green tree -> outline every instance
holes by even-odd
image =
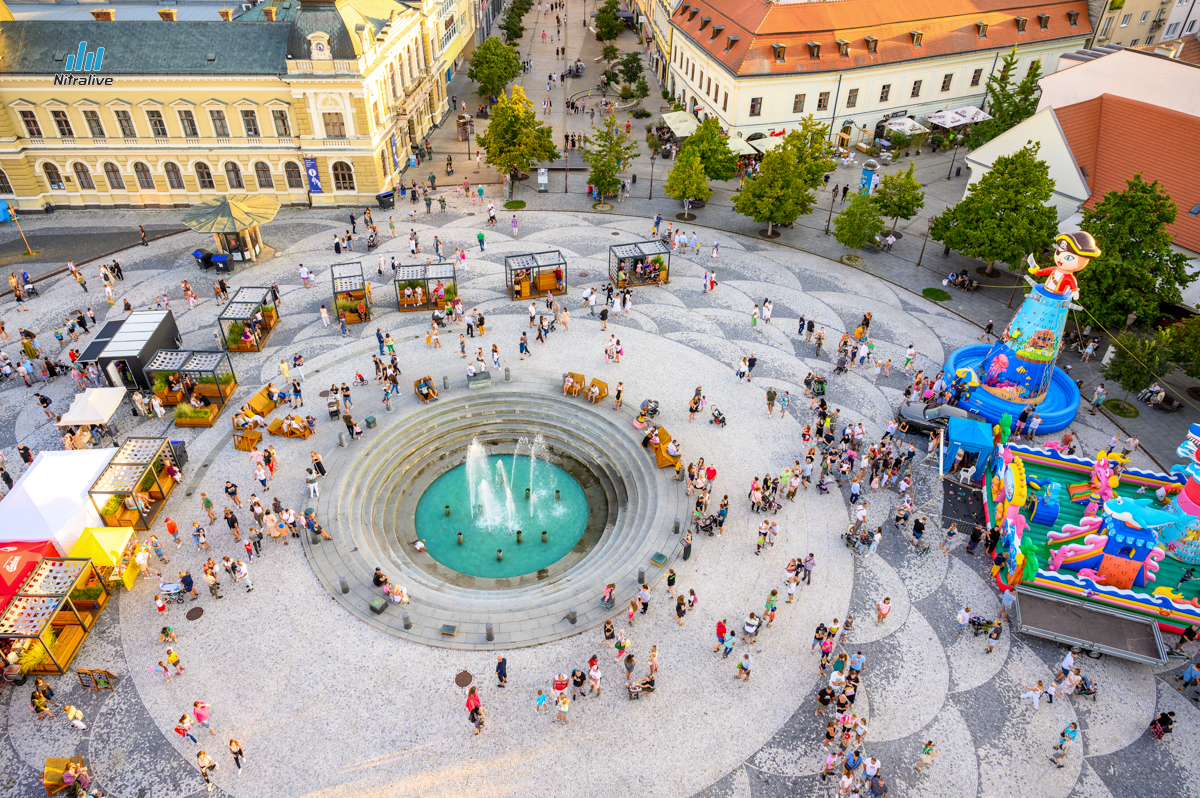
[[[768,224],[768,236],[772,233],[774,225],[787,225],[793,223],[798,216],[811,210],[811,204],[806,205],[806,198],[811,197],[812,192],[801,184],[800,170],[792,152],[781,147],[766,153],[754,178],[746,181],[738,194],[733,197],[734,209],[740,214],[750,217],[756,222]]]
[[[1188,273],[1188,258],[1172,249],[1172,233],[1166,228],[1177,219],[1177,205],[1155,179],[1154,183],[1146,183],[1140,173],[1128,180],[1125,191],[1109,191],[1093,209],[1084,208],[1081,228],[1093,235],[1103,254],[1078,273],[1081,301],[1102,326],[1124,328],[1129,314],[1137,314],[1139,324],[1150,325],[1158,316],[1160,303],[1177,303],[1182,301],[1181,290],[1196,279],[1197,273]]]
[[[496,104],[492,106],[488,125],[483,134],[477,136],[477,143],[486,152],[486,162],[505,173],[514,169],[525,170],[540,162],[560,158],[559,153],[554,144],[552,129],[539,121],[533,110],[533,105],[519,85],[511,88],[511,97],[501,93]],[[512,196],[516,196],[517,184],[514,180]]]
[[[1174,366],[1171,356],[1172,344],[1169,332],[1159,331],[1151,336],[1144,336],[1132,331],[1119,333],[1114,342],[1115,352],[1107,364],[1101,364],[1100,371],[1105,377],[1117,383],[1126,393],[1121,401],[1126,401],[1130,392],[1139,392],[1171,371]]]
[[[648,97],[650,93],[649,85],[644,77],[640,77],[634,87],[634,96],[638,101],[640,108],[641,101]]]
[[[1025,76],[1014,85],[1013,77],[1016,73],[1018,62],[1016,46],[1004,57],[1001,72],[989,76],[986,87],[985,108],[992,118],[972,125],[968,138],[968,146],[974,149],[1013,127],[1036,112],[1038,103],[1038,82],[1042,73],[1040,61],[1035,61]]]
[[[799,127],[794,129],[784,137],[780,149],[791,152],[796,163],[797,179],[806,192],[799,215],[805,215],[810,212],[816,201],[814,190],[823,184],[824,175],[836,168],[836,161],[830,157],[827,144],[828,134],[828,127],[825,123],[817,122],[811,114],[800,120]]]
[[[620,59],[620,50],[614,44],[607,44],[602,48],[601,57],[605,62],[605,70],[603,74],[612,82],[615,82],[612,64]]]
[[[522,36],[524,30],[522,19],[526,9],[522,10],[519,4],[514,2],[505,12],[501,20],[499,27],[504,33],[506,42],[514,42]]]
[[[1200,315],[1191,315],[1185,320],[1170,328],[1171,342],[1171,356],[1174,362],[1180,366],[1189,377],[1200,378]]]
[[[731,179],[737,173],[737,156],[731,151],[715,117],[709,117],[697,127],[696,131],[685,140],[681,148],[681,152],[695,152],[703,166],[704,171],[708,179],[722,181]]]
[[[502,94],[507,85],[523,71],[517,52],[494,36],[490,36],[476,48],[471,57],[468,77],[479,84],[478,95],[485,97]]]
[[[882,216],[893,219],[892,233],[895,231],[899,219],[910,220],[924,205],[924,198],[919,181],[914,177],[914,165],[910,163],[907,171],[903,173],[894,173],[883,176],[871,197],[872,202],[876,204]]]
[[[936,217],[929,236],[966,256],[988,261],[988,274],[995,275],[994,262],[1001,261],[1013,269],[1030,253],[1039,253],[1050,245],[1057,231],[1057,215],[1054,208],[1046,205],[1053,193],[1054,182],[1049,176],[1048,166],[1036,157],[1041,144],[1031,142],[1014,154],[997,158],[991,169],[977,182],[971,185],[965,198]]]
[[[638,51],[631,51],[622,56],[618,66],[623,82],[627,83],[631,85],[635,85],[643,75],[643,67],[641,53]]]
[[[606,116],[606,122],[598,131],[586,137],[580,149],[582,158],[590,167],[589,182],[598,189],[601,196],[610,196],[616,194],[622,184],[618,174],[631,160],[637,153],[637,145],[623,128],[615,124],[612,116]]]
[[[877,236],[885,229],[882,217],[878,208],[866,195],[855,193],[851,195],[850,204],[834,218],[834,234],[837,241],[847,248],[858,249],[875,241]]]
[[[697,151],[684,149],[677,158],[663,187],[667,196],[680,201],[695,200],[706,201],[712,194],[703,165]]]
[[[607,0],[597,13],[595,20],[595,36],[598,41],[612,41],[616,39],[623,23],[617,15],[619,4],[617,0]]]

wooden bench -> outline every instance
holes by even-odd
[[[105,516],[106,525],[112,527],[131,527],[137,524],[139,520],[138,512],[134,509],[125,507],[122,503],[120,510],[115,514],[111,516]]]
[[[657,464],[659,468],[670,467],[674,467],[680,460],[680,456],[672,456],[668,454],[667,448],[672,439],[669,433],[663,428],[659,426],[658,433],[659,443],[654,446],[654,450]]]
[[[157,473],[158,485],[162,488],[161,493],[157,487],[150,487],[149,494],[152,499],[159,500],[163,499],[170,495],[176,484],[175,479],[164,471]]]
[[[1168,413],[1176,412],[1182,409],[1182,404],[1170,396],[1165,394],[1163,398],[1160,402],[1152,406],[1159,410]]]
[[[586,384],[586,379],[582,374],[574,373],[568,373],[568,377],[572,378],[573,384],[570,393],[573,396],[581,396]]]
[[[42,781],[48,796],[54,796],[68,787],[63,781],[63,776],[71,764],[82,765],[82,755],[77,755],[71,759],[55,758],[47,758],[42,776]]]
[[[593,378],[589,387],[588,394],[589,401],[597,403],[607,397],[609,393],[607,384],[604,382],[597,379]],[[590,395],[592,387],[596,387],[600,390],[593,400]]]
[[[197,408],[197,410],[205,414],[199,417],[187,418],[176,417],[175,422],[175,427],[212,427],[219,409],[215,407]]]
[[[304,419],[294,415],[289,415],[282,419],[274,419],[268,427],[268,434],[290,438],[300,438],[307,439],[312,432]],[[285,428],[285,419],[292,419],[299,424],[299,428],[294,427],[290,429]]]
[[[279,405],[269,398],[268,390],[266,385],[251,397],[247,404],[254,413],[265,417],[273,411]]]
[[[433,394],[433,381],[431,375],[427,375],[414,381],[414,392],[422,402],[426,402],[431,401],[435,398]],[[429,396],[427,397],[422,396],[419,390],[420,385],[427,381],[431,389]]]
[[[163,405],[167,407],[174,406],[178,404],[184,400],[184,393],[180,390],[165,389],[153,391]]]
[[[235,430],[234,435],[235,450],[246,451],[252,451],[262,440],[262,433],[255,430]]]

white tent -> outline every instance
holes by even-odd
[[[107,424],[119,407],[127,392],[125,388],[90,388],[75,397],[70,407],[57,423],[58,427],[98,424]]]
[[[944,109],[928,116],[927,121],[933,124],[948,128],[953,128],[967,123],[968,120],[956,110]]]
[[[776,148],[781,145],[783,141],[783,137],[766,137],[749,142],[751,146],[760,152],[765,153]]]
[[[909,135],[915,135],[928,132],[928,129],[922,126],[910,117],[889,120],[885,125],[886,129],[891,130],[899,131]]]
[[[51,541],[62,556],[67,556],[85,528],[105,526],[87,493],[112,459],[117,448],[41,452],[0,504],[0,543],[23,541]]]
[[[670,112],[662,115],[663,120],[677,137],[684,138],[693,134],[698,127],[698,123],[694,116],[682,111],[677,112]]]
[[[992,119],[990,115],[980,109],[973,106],[967,106],[953,109],[953,113],[964,119],[965,123],[971,124]]]
[[[732,152],[737,155],[754,155],[758,152],[748,143],[741,138],[731,137],[726,140],[729,147]]]

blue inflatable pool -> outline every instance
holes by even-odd
[[[1073,421],[1079,408],[1081,398],[1078,388],[1065,371],[1055,366],[1045,398],[1036,408],[1042,419],[1038,429],[1038,434],[1051,434],[1067,428]],[[973,388],[970,399],[959,405],[983,416],[993,423],[998,423],[1003,413],[1009,413],[1015,422],[1025,406],[1002,399],[981,388]],[[952,353],[943,367],[948,379],[952,379],[959,368],[971,368],[978,373],[982,362],[991,348],[988,344],[973,344],[959,349]]]

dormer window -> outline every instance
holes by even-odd
[[[1029,19],[1022,17],[1016,17],[1015,21],[1018,33],[1022,33],[1026,32],[1026,26]]]
[[[726,40],[726,46],[723,52],[728,53],[734,47],[739,40],[739,36],[729,36]]]
[[[819,60],[821,46],[819,42],[811,41],[807,43],[810,59]]]
[[[865,39],[868,54],[877,54],[878,39],[876,37],[868,36]]]
[[[987,38],[988,23],[982,22],[978,22],[976,23],[978,38],[983,39]]]
[[[922,46],[923,32],[914,30],[910,32],[913,48],[921,48]]]
[[[786,47],[785,45],[776,43],[771,46],[774,54],[775,62],[780,64],[785,63],[785,57]]]
[[[703,30],[711,21],[711,17],[702,17],[700,26],[699,30]]]
[[[839,55],[843,57],[848,57],[850,44],[847,40],[839,39],[835,41],[839,51]]]
[[[1038,14],[1039,25],[1041,30],[1048,30],[1049,23],[1050,19],[1050,15],[1044,13]]]
[[[1076,11],[1068,11],[1067,14],[1070,26],[1071,27],[1078,27],[1078,21],[1080,12]]]
[[[690,8],[690,3],[683,3],[680,8],[680,12],[679,12],[681,16],[687,12]]]
[[[697,16],[699,12],[699,8],[692,8],[688,13],[688,22],[690,23]]]
[[[724,29],[724,26],[717,25],[712,28],[710,37],[710,41],[716,39]]]

